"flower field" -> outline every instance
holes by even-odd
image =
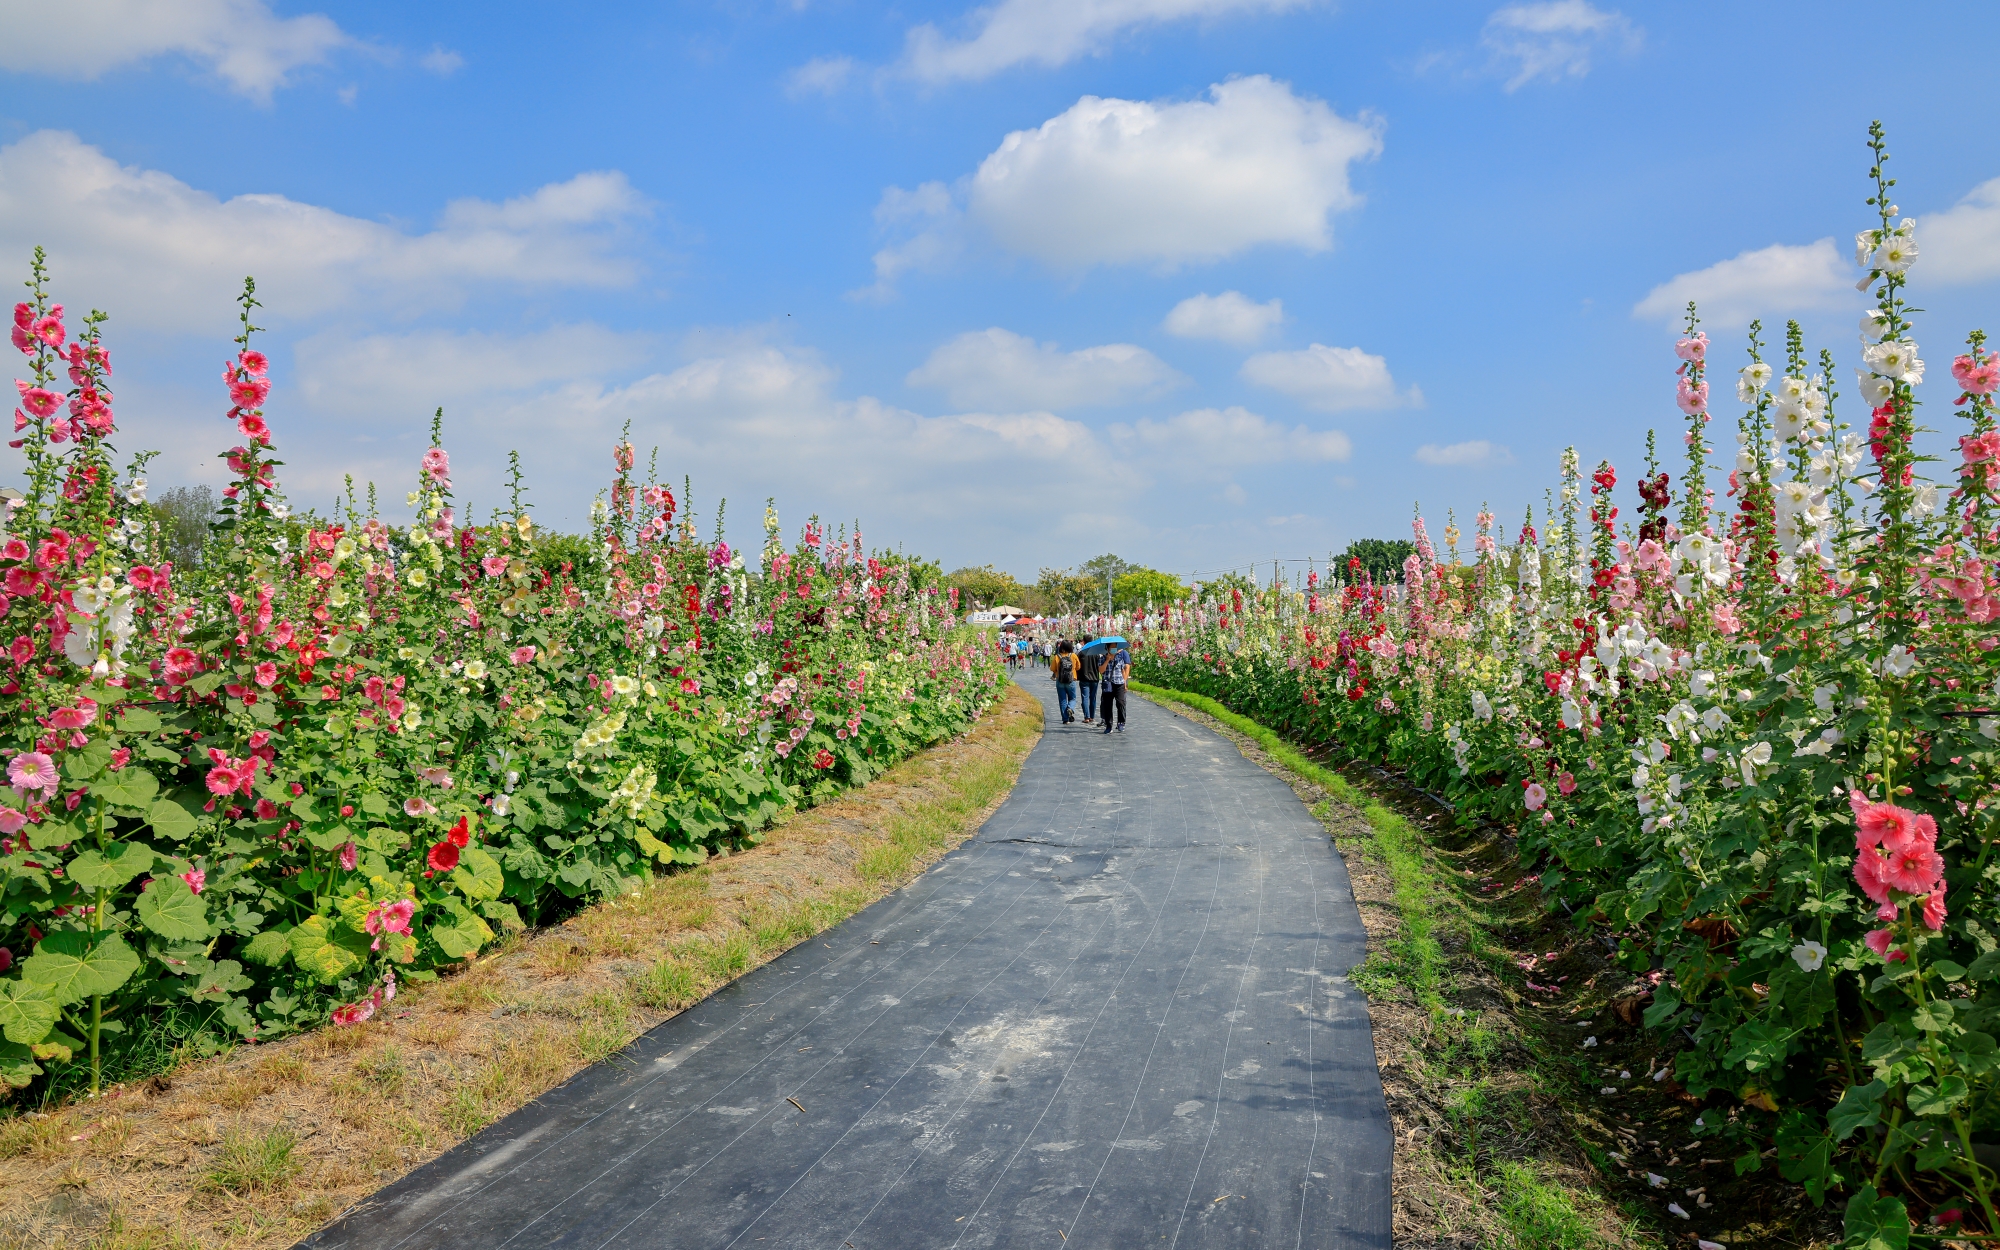
[[[146,454],[115,465],[112,365],[98,312],[72,324],[50,299],[38,252],[28,300],[14,306],[11,339],[26,361],[12,443],[26,458],[26,488],[0,533],[0,753],[11,790],[0,793],[0,859],[8,874],[0,960],[0,1079],[90,1089],[145,1032],[214,1043],[367,1020],[406,983],[473,955],[504,933],[749,841],[782,812],[818,801],[967,726],[1005,686],[991,643],[957,625],[955,600],[930,565],[867,554],[861,541],[811,525],[788,547],[767,508],[763,550],[748,554],[700,537],[666,485],[635,475],[634,447],[621,441],[586,544],[543,533],[520,507],[480,525],[455,515],[449,455],[434,430],[407,501],[415,523],[394,527],[349,497],[341,516],[292,515],[278,481],[266,357],[253,346],[254,285],[242,294],[242,331],[224,374],[233,438],[221,517],[192,567],[174,568],[146,492]]]
[[[1455,804],[1462,820],[1510,822],[1549,906],[1612,942],[1646,1002],[1644,1024],[1676,1047],[1670,1077],[1710,1105],[1694,1131],[1741,1173],[1773,1167],[1819,1200],[1844,1193],[1850,1244],[1905,1245],[1912,1233],[2000,1232],[2000,924],[1996,768],[2000,768],[2000,437],[1993,402],[2000,364],[1975,331],[1950,365],[1943,438],[1918,422],[1925,376],[1905,295],[1919,247],[1909,219],[1898,220],[1879,129],[1871,133],[1874,225],[1857,236],[1856,260],[1876,303],[1863,318],[1857,402],[1841,403],[1833,354],[1808,355],[1795,322],[1781,346],[1766,346],[1755,324],[1740,368],[1722,364],[1690,308],[1673,385],[1685,423],[1686,467],[1661,468],[1649,436],[1638,517],[1619,523],[1612,464],[1586,470],[1567,452],[1552,505],[1511,537],[1483,507],[1464,560],[1455,526],[1436,550],[1420,517],[1401,586],[1372,584],[1364,575],[1204,596],[1133,620],[1137,677],[1209,696],[1265,723],[1394,766]],[[1734,374],[1735,438],[1711,434],[1711,376]],[[1935,484],[1919,473],[1931,444],[1954,447]],[[1564,989],[1529,977],[1529,993],[1560,1003]],[[1733,442],[1733,465],[1710,459]]]

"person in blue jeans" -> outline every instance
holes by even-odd
[[[1080,667],[1079,679],[1081,687],[1083,723],[1091,725],[1096,714],[1098,699],[1099,683],[1104,660],[1103,649],[1094,650],[1082,650],[1078,656]],[[1083,645],[1087,647],[1092,637],[1087,635]]]
[[[1056,653],[1051,659],[1051,672],[1055,682],[1061,720],[1063,724],[1071,723],[1078,691],[1076,678],[1079,671],[1078,660],[1071,642],[1065,640],[1056,644]]]
[[[1113,716],[1115,708],[1117,732],[1124,732],[1126,717],[1126,686],[1131,664],[1130,655],[1123,644],[1114,644],[1108,651],[1101,672],[1101,705],[1099,714],[1105,734],[1113,732]]]

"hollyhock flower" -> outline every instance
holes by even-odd
[[[1571,772],[1565,771],[1558,776],[1557,783],[1559,792],[1565,796],[1571,795],[1577,788],[1576,780]]]
[[[150,566],[139,564],[131,567],[127,572],[128,583],[136,590],[145,591],[152,589],[155,577],[155,572]]]
[[[694,695],[699,693],[700,686],[698,681],[691,677],[685,677],[679,685],[683,694]]]
[[[56,412],[60,404],[60,398],[55,393],[39,387],[33,387],[17,380],[16,385],[19,390],[22,407],[34,417],[46,419]]]
[[[481,567],[489,579],[496,579],[505,575],[508,567],[508,561],[506,557],[498,555],[490,555],[483,558],[480,562]]]
[[[1864,943],[1886,962],[1902,962],[1907,960],[1907,953],[1899,950],[1891,952],[1891,947],[1894,940],[1892,931],[1885,928],[1871,931],[1864,936]]]
[[[1913,842],[1893,851],[1883,860],[1879,870],[1882,880],[1892,888],[1906,894],[1923,895],[1930,893],[1942,877],[1944,866],[1943,858],[1925,842]]]
[[[208,772],[205,781],[208,790],[215,795],[224,796],[233,793],[241,783],[242,779],[236,770],[226,765],[217,765]]]
[[[1948,913],[1945,903],[1946,888],[1940,883],[1926,898],[1922,912],[1923,919],[1926,926],[1933,931],[1940,931]]]
[[[459,864],[460,848],[447,839],[433,845],[427,854],[427,863],[434,872],[448,872]]]
[[[53,760],[46,754],[37,751],[20,753],[8,765],[8,777],[14,786],[23,790],[42,790],[53,791],[60,784]]]
[[[1937,833],[1935,822],[1930,816],[1888,803],[1871,803],[1858,793],[1850,792],[1849,799],[1857,827],[1857,851],[1867,852],[1882,847],[1893,853],[1917,842],[1930,848],[1935,845]]]
[[[246,413],[238,418],[239,433],[244,437],[269,446],[269,425],[261,416],[250,413]]]
[[[449,486],[448,471],[448,456],[445,449],[434,447],[425,452],[422,462],[423,472],[442,485]]]
[[[1817,941],[1808,940],[1792,948],[1791,956],[1802,972],[1809,973],[1816,971],[1822,966],[1829,949]]]
[[[16,666],[25,665],[32,659],[35,651],[35,645],[32,639],[24,636],[17,638],[10,646],[8,652],[9,657]]]
[[[0,833],[11,837],[17,834],[28,825],[29,821],[26,814],[11,807],[0,806]]]
[[[447,839],[454,845],[460,848],[466,847],[470,840],[470,828],[469,817],[463,815],[447,834]]]
[[[823,748],[817,752],[812,761],[812,766],[817,769],[828,769],[834,765],[835,759],[831,752]]]
[[[50,314],[37,319],[32,324],[31,331],[34,336],[51,347],[60,348],[66,336],[65,330],[61,320],[62,310],[60,305],[53,307]]]
[[[256,379],[247,380],[239,379],[230,383],[229,392],[232,403],[237,407],[246,411],[258,408],[269,394],[270,388],[268,382]]]
[[[205,886],[205,870],[198,868],[194,868],[180,874],[181,879],[185,881],[193,892],[198,895],[202,892]]]
[[[432,766],[421,766],[416,770],[424,780],[443,789],[451,789],[454,785],[453,779],[448,769],[444,767]]]
[[[1528,811],[1539,811],[1544,805],[1547,798],[1547,791],[1540,783],[1531,782],[1524,788],[1524,802]]]
[[[259,686],[268,689],[274,685],[278,679],[278,670],[276,664],[268,661],[257,664],[253,671],[255,680]]]
[[[0,947],[0,975],[10,970],[14,961],[12,953],[8,948]]]
[[[1682,411],[1691,415],[1707,410],[1710,387],[1706,381],[1691,386],[1686,378],[1682,378],[1677,387],[1677,404]]]
[[[379,905],[371,909],[364,918],[364,931],[377,937],[370,949],[380,950],[380,935],[387,933],[410,933],[415,906],[413,900],[403,899],[384,905]]]
[[[355,871],[358,865],[358,847],[354,842],[350,841],[341,845],[338,852],[338,861],[343,871]]]
[[[1712,611],[1712,618],[1717,628],[1727,635],[1733,635],[1743,628],[1733,603],[1725,602],[1716,606]]]
[[[522,665],[532,662],[536,655],[536,647],[532,645],[524,645],[513,649],[510,658],[512,663],[516,665]]]
[[[351,1027],[367,1021],[374,1014],[375,1004],[372,999],[366,999],[335,1009],[331,1015],[331,1023],[337,1027]]]
[[[406,815],[415,818],[423,817],[435,813],[437,809],[428,801],[420,797],[413,797],[406,800],[403,805]]]
[[[279,809],[269,798],[259,798],[254,806],[254,813],[259,820],[273,820],[279,815]]]
[[[111,754],[111,759],[109,767],[111,771],[120,771],[129,765],[132,749],[125,747],[114,748]]]
[[[1693,336],[1679,340],[1675,346],[1675,354],[1681,360],[1691,362],[1700,362],[1704,360],[1708,344],[1708,337],[1705,332],[1699,332]]]
[[[94,721],[96,716],[96,708],[94,704],[85,705],[81,703],[77,706],[60,708],[51,713],[49,722],[52,727],[63,730],[74,730],[86,727]]]
[[[263,377],[268,371],[268,360],[264,353],[255,350],[247,349],[239,353],[236,364],[256,377]]]

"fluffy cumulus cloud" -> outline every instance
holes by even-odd
[[[953,407],[1010,410],[1039,409],[1058,410],[1119,404],[1155,395],[1185,380],[1150,351],[1130,344],[1111,344],[1064,352],[1054,343],[1042,343],[997,327],[959,335],[936,349],[925,362],[906,377],[909,385],[943,390]]]
[[[1514,459],[1510,449],[1486,440],[1472,440],[1448,445],[1424,444],[1416,450],[1413,457],[1419,463],[1434,467],[1481,468],[1512,464]]]
[[[1322,251],[1333,244],[1330,216],[1360,202],[1349,181],[1349,166],[1381,151],[1381,126],[1373,118],[1344,119],[1322,101],[1295,95],[1288,84],[1260,75],[1214,85],[1205,100],[1154,102],[1086,97],[1038,128],[1011,133],[980,165],[966,188],[969,215],[1005,248],[1066,270],[1121,262],[1173,266],[1220,259],[1266,243]]]
[[[1510,92],[1539,79],[1552,81],[1567,77],[1580,77],[1590,72],[1593,57],[1605,51],[1634,51],[1640,43],[1640,30],[1619,12],[1596,9],[1585,0],[1549,0],[1543,3],[1511,4],[1491,14],[1481,35],[1481,44],[1496,68],[1508,75],[1504,88]]]
[[[1111,427],[1112,438],[1122,447],[1188,473],[1206,474],[1268,464],[1343,462],[1352,455],[1351,440],[1338,430],[1315,431],[1303,425],[1287,427],[1236,405],[1225,409],[1206,408],[1184,412],[1161,422],[1145,419],[1132,424]]]
[[[1384,357],[1367,353],[1359,347],[1333,347],[1315,343],[1303,350],[1259,353],[1248,358],[1240,372],[1247,381],[1281,392],[1308,406],[1323,411],[1379,409],[1422,404],[1422,394],[1415,386],[1400,394]]]
[[[75,302],[113,310],[124,324],[209,333],[228,316],[230,299],[246,273],[256,273],[268,319],[299,318],[362,305],[398,313],[458,305],[473,288],[494,284],[603,287],[629,285],[640,273],[627,227],[650,211],[620,172],[586,173],[501,203],[464,199],[447,204],[434,229],[413,233],[272,194],[247,194],[224,200],[160,172],[121,165],[66,132],[40,131],[0,150],[0,255],[19,257],[36,244],[46,245],[59,283]]]
[[[205,67],[239,93],[264,103],[301,68],[325,63],[334,52],[357,44],[333,21],[320,13],[280,19],[263,0],[63,0],[61,4],[15,3],[0,5],[0,69],[90,80],[113,69],[163,56],[181,56]]]
[[[1212,339],[1240,346],[1254,345],[1284,320],[1281,300],[1274,299],[1266,303],[1258,303],[1233,290],[1217,295],[1199,294],[1181,301],[1170,311],[1163,324],[1168,332],[1180,337]]]
[[[1102,50],[1121,32],[1162,23],[1283,12],[1304,7],[1313,0],[1000,0],[996,4],[975,10],[967,19],[968,37],[953,40],[929,22],[909,30],[902,68],[907,74],[931,83],[984,78],[1019,64],[1055,67]]]
[[[1690,301],[1694,301],[1704,322],[1723,327],[1743,326],[1754,317],[1803,310],[1843,307],[1855,300],[1853,267],[1839,254],[1831,237],[1803,245],[1777,244],[1743,253],[1700,270],[1681,274],[1652,289],[1633,309],[1634,317],[1678,322]]]
[[[1917,236],[1920,249],[1919,264],[1923,281],[1950,284],[1978,282],[2000,277],[2000,177],[1979,185],[1953,208],[1919,218]]]

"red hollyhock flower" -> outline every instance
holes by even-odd
[[[470,838],[469,816],[461,816],[460,820],[447,834],[448,841],[456,848],[462,848],[468,845]]]
[[[816,754],[812,762],[813,767],[817,769],[827,769],[833,766],[835,759],[829,750],[822,748]]]
[[[433,845],[428,852],[427,862],[431,869],[438,872],[449,871],[457,866],[459,861],[459,847],[448,840]]]

